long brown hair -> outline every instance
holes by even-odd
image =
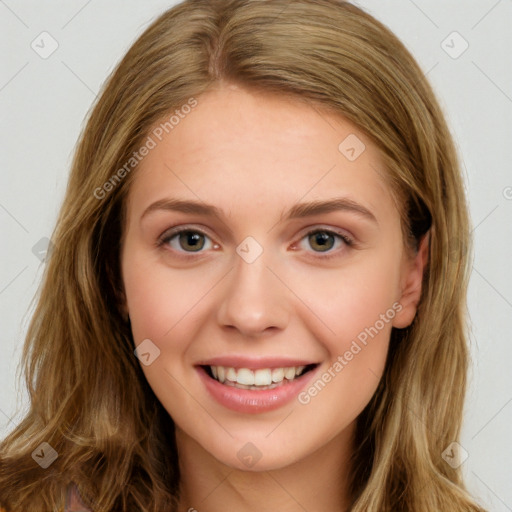
[[[85,501],[95,510],[158,511],[177,509],[179,474],[173,422],[149,387],[136,357],[129,323],[122,312],[123,289],[119,269],[119,244],[122,236],[125,200],[137,166],[127,166],[155,123],[167,118],[177,109],[201,101],[201,94],[219,82],[231,82],[250,89],[285,95],[341,115],[362,129],[381,150],[388,178],[399,201],[405,240],[415,246],[428,231],[430,238],[429,260],[416,319],[408,329],[393,329],[385,372],[375,395],[359,418],[351,490],[352,512],[482,511],[465,491],[460,471],[443,460],[442,453],[460,434],[468,364],[465,304],[468,278],[469,221],[460,171],[452,139],[437,101],[419,66],[400,41],[382,24],[351,3],[335,0],[187,0],[164,13],[139,37],[107,81],[80,138],[64,200],[53,236],[54,249],[48,260],[36,308],[28,330],[22,361],[31,407],[23,421],[0,445],[0,503],[10,511],[36,512],[62,509],[69,484],[76,483]],[[30,455],[46,442],[59,454],[56,460],[45,470]]]

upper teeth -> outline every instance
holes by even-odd
[[[232,367],[214,366],[210,366],[213,376],[223,384],[226,380],[248,386],[257,385],[264,386],[282,382],[284,378],[291,380],[303,372],[305,366],[282,368],[276,368],[272,369],[268,368],[255,370],[244,368],[236,369]]]

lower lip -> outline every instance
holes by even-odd
[[[288,403],[295,398],[311,379],[320,366],[318,366],[301,376],[292,381],[272,389],[258,390],[241,389],[223,384],[209,376],[204,367],[196,367],[199,374],[208,391],[217,402],[226,407],[237,412],[248,413],[261,413],[277,409]]]

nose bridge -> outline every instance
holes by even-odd
[[[218,320],[221,325],[234,327],[241,332],[247,335],[257,335],[271,327],[283,329],[288,321],[287,301],[285,287],[268,267],[272,268],[271,253],[267,251],[252,237],[247,237],[237,248],[234,263],[234,267],[228,276],[228,283],[224,288],[218,310]]]

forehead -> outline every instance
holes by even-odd
[[[303,198],[308,201],[343,195],[383,214],[393,214],[395,209],[391,193],[385,182],[385,174],[378,149],[358,128],[341,116],[294,98],[258,92],[249,92],[235,86],[225,86],[197,97],[197,105],[190,113],[182,116],[178,124],[161,129],[167,118],[153,127],[149,134],[155,145],[138,165],[128,199],[128,215],[140,215],[150,202],[173,196],[184,197],[221,205],[226,204],[240,214],[253,215],[256,208],[283,210],[287,203],[293,204]]]

